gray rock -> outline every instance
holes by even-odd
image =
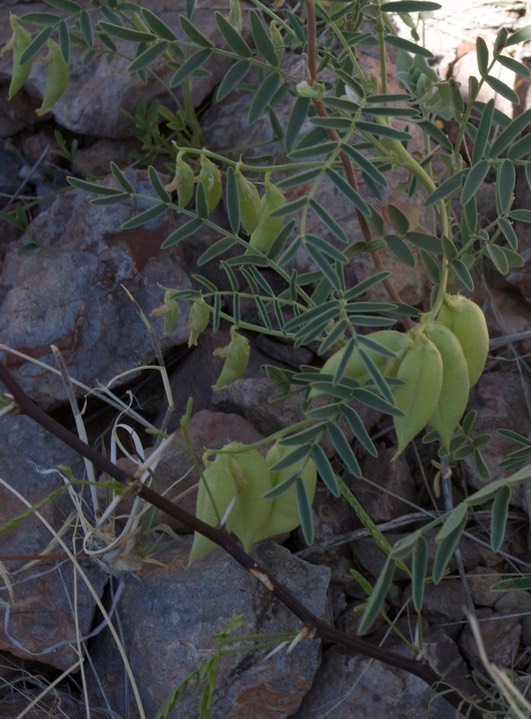
[[[481,608],[476,611],[481,638],[488,660],[501,667],[512,667],[518,659],[520,651],[520,642],[522,630],[521,620],[520,616],[503,616],[487,608]],[[483,669],[483,664],[474,635],[468,624],[464,630],[459,640],[459,644],[464,655],[472,665],[479,669]]]
[[[61,352],[69,372],[74,379],[91,386],[99,382],[106,383],[118,374],[150,362],[155,355],[152,339],[127,291],[131,294],[147,317],[163,301],[163,287],[188,288],[191,284],[181,268],[178,252],[170,250],[160,251],[160,245],[172,228],[171,219],[157,219],[140,228],[126,232],[119,229],[122,223],[150,205],[139,202],[100,207],[89,204],[86,192],[70,191],[59,196],[51,208],[37,217],[20,240],[10,244],[0,279],[0,335],[4,344],[33,358],[56,366],[49,347],[55,344]],[[7,355],[7,362],[23,386],[40,405],[50,408],[65,400],[66,394],[61,378],[37,365],[13,355]],[[188,334],[186,323],[187,313],[184,309],[174,329],[163,335],[161,318],[151,318],[153,333],[163,350],[186,341]],[[128,176],[141,193],[151,194],[145,173],[133,172]],[[20,253],[20,249],[31,240],[38,241],[38,247],[30,252]]]
[[[62,539],[71,550],[73,543],[70,515],[74,507],[66,491],[44,503],[37,512],[16,522],[13,527],[1,535],[1,557],[22,556],[19,560],[1,560],[4,567],[0,589],[0,649],[26,659],[36,659],[64,671],[77,660],[76,637],[90,634],[96,601],[86,585],[89,581],[97,597],[101,594],[108,575],[90,560],[80,559],[78,572],[59,544],[53,542],[51,531],[44,525],[45,520],[55,532],[62,531]],[[17,498],[16,493],[32,505],[44,499],[65,483],[54,469],[58,464],[69,465],[76,476],[82,477],[84,467],[75,453],[26,416],[5,416],[0,419],[0,454],[2,458],[2,484],[0,488],[0,527],[27,510],[27,505]],[[31,556],[47,551],[61,558],[31,561]],[[75,551],[81,548],[76,540]]]
[[[322,666],[310,692],[304,700],[299,711],[293,715],[294,719],[320,719],[326,715],[337,719],[351,719],[365,717],[378,717],[378,719],[401,719],[421,716],[425,719],[456,719],[455,709],[442,699],[419,678],[383,664],[365,658],[344,653],[334,646],[325,653]]]
[[[218,550],[190,566],[186,566],[188,548],[173,545],[163,556],[164,567],[145,567],[139,578],[127,577],[119,611],[122,641],[138,684],[145,715],[152,717],[165,699],[183,680],[212,657],[215,647],[214,635],[224,629],[235,613],[244,617],[244,626],[236,633],[247,634],[294,631],[300,629],[300,622],[232,559]],[[266,659],[269,649],[224,654],[218,669],[212,719],[251,717],[255,719],[279,719],[293,715],[309,688],[319,664],[320,646],[316,639],[301,643],[289,655],[283,650]],[[255,549],[257,560],[314,612],[322,617],[325,610],[329,570],[296,559],[285,549],[271,543],[263,543]],[[98,675],[99,686],[91,679],[91,704],[101,705],[100,695],[104,693],[109,707],[117,714],[135,719],[139,714],[129,688],[124,686],[123,666],[113,641],[106,633],[94,640],[91,654],[94,668]],[[171,719],[198,717],[199,696],[188,690],[170,714]]]
[[[12,194],[18,189],[22,181],[19,176],[19,173],[23,163],[18,155],[7,147],[5,142],[0,142],[0,192],[4,194]],[[6,204],[5,196],[1,200],[0,208]]]
[[[409,511],[417,499],[418,494],[415,481],[405,459],[401,457],[394,461],[391,460],[396,449],[380,447],[378,457],[367,456],[362,459],[361,466],[363,474],[371,483],[358,480],[351,481],[351,486],[357,498],[374,522],[387,522]]]

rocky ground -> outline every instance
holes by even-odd
[[[179,440],[179,422],[190,396],[195,401],[188,435],[197,452],[233,441],[252,442],[302,417],[301,401],[293,397],[270,405],[271,385],[260,370],[262,363],[294,368],[317,359],[309,348],[292,349],[271,340],[254,342],[251,364],[246,376],[218,394],[211,391],[222,361],[211,353],[228,342],[227,328],[205,332],[196,349],[188,350],[185,305],[174,329],[165,335],[160,318],[151,318],[151,334],[139,317],[139,307],[146,317],[163,301],[163,288],[191,288],[196,259],[212,240],[205,228],[181,248],[161,251],[160,244],[179,220],[165,216],[126,233],[119,227],[143,208],[136,203],[105,206],[88,205],[86,193],[66,187],[65,177],[106,178],[112,159],[135,186],[151,192],[146,169],[130,159],[143,150],[132,132],[131,117],[140,98],[152,103],[159,89],[124,72],[125,61],[97,61],[87,68],[74,56],[71,85],[52,113],[37,121],[34,111],[43,96],[44,68],[38,62],[23,91],[7,104],[10,58],[0,59],[0,189],[4,210],[32,206],[27,227],[0,226],[0,354],[36,403],[70,426],[68,392],[91,395],[83,417],[90,440],[100,448],[119,412],[128,410],[127,423],[141,436],[148,455],[153,441],[143,430],[166,425],[177,437],[157,467],[157,485],[193,512],[197,474]],[[237,633],[250,636],[299,630],[299,622],[220,550],[187,567],[191,537],[161,514],[141,519],[153,528],[138,541],[109,550],[110,536],[96,535],[84,521],[86,496],[64,493],[0,537],[0,715],[6,719],[18,717],[35,701],[27,716],[36,717],[94,717],[153,717],[170,691],[213,655],[216,635],[238,614],[245,618]],[[453,709],[417,678],[309,639],[290,653],[269,654],[271,646],[224,655],[219,666],[212,716],[218,719],[311,719],[377,716],[386,719],[421,716],[434,719],[456,716]],[[374,579],[385,561],[348,506],[319,488],[315,504],[316,543],[307,549],[297,532],[284,543],[266,542],[255,549],[257,558],[316,614],[327,618],[354,633],[363,593],[349,572],[353,568]],[[487,312],[493,340],[487,370],[474,392],[471,405],[479,410],[478,431],[503,426],[527,435],[530,428],[529,377],[531,279],[528,263],[523,269],[479,286],[477,297]],[[492,662],[522,673],[525,691],[530,665],[531,595],[526,591],[493,593],[489,586],[512,566],[528,572],[529,498],[521,492],[512,505],[509,537],[500,555],[490,551],[486,532],[465,539],[461,548],[469,595],[476,607],[486,651]],[[0,519],[3,523],[63,484],[60,476],[49,468],[67,464],[79,478],[86,468],[78,457],[25,416],[10,414],[0,417]],[[365,483],[343,477],[392,543],[429,508],[431,491],[411,456],[390,464],[393,451],[388,422],[367,409],[363,421],[378,432],[379,459],[360,457]],[[469,5],[443,0],[443,21],[427,21],[427,45],[435,49],[441,69],[464,81],[475,55],[470,46],[478,32],[490,40],[503,23],[514,29],[524,23],[526,3],[477,2]],[[426,586],[424,642],[434,662],[455,682],[483,671],[477,647],[463,611],[465,586],[456,574],[436,587]],[[260,151],[277,152],[266,123],[245,126],[245,97],[235,92],[219,105],[211,102],[212,93],[227,69],[221,62],[193,88],[207,147],[236,156],[261,142]],[[421,306],[428,292],[420,268],[405,268],[390,254],[384,258],[404,302]],[[409,636],[408,585],[396,580],[387,606],[402,632]],[[38,2],[4,2],[0,10],[0,44],[9,40],[9,11],[44,12],[50,7]],[[170,413],[159,372],[137,369],[154,363],[155,345],[166,359],[174,406]],[[382,201],[406,208],[411,201],[403,192],[401,173],[394,173]],[[202,32],[213,37],[212,7],[226,10],[226,1],[197,3]],[[171,718],[188,719],[198,716],[198,695],[185,692]],[[486,461],[496,477],[497,463],[513,445],[498,437],[488,446]],[[175,27],[175,0],[155,0],[148,5]],[[369,639],[404,651],[381,623]],[[56,129],[70,142],[80,140],[72,159],[60,156]],[[56,345],[75,386],[68,389],[49,346]],[[470,464],[455,495],[479,484]],[[481,212],[492,212],[492,189],[487,182],[481,196]],[[359,281],[372,272],[370,264],[359,261],[350,280]],[[136,508],[122,505],[114,529],[117,535],[127,526],[126,513]],[[337,220],[351,216],[351,208],[333,198]],[[531,238],[521,226],[521,253],[529,260]],[[299,272],[312,269],[307,256],[295,258]],[[333,188],[322,185],[320,200],[329,204]],[[521,189],[520,206],[529,208],[529,192]],[[200,269],[218,282],[217,268]],[[294,77],[300,59],[290,58]],[[32,561],[43,551],[51,557]]]

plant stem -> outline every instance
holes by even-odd
[[[311,85],[317,81],[317,43],[315,6],[313,0],[306,0],[307,22],[308,68]],[[379,272],[385,270],[379,251],[375,249],[370,249],[373,239],[371,231],[365,218],[359,210],[355,208],[356,217],[363,236],[368,246],[370,255],[374,265]],[[340,151],[339,156],[347,182],[357,193],[358,187],[354,170],[351,160],[344,151]],[[401,305],[402,301],[391,280],[387,278],[382,282],[391,299]],[[313,106],[320,117],[327,118],[328,114],[323,104],[319,99],[313,97]],[[327,129],[327,133],[331,140],[341,145],[341,138],[335,129]],[[411,321],[406,316],[403,320],[405,327],[411,327]]]

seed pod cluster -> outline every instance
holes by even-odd
[[[413,438],[424,428],[429,427],[438,433],[444,450],[448,451],[452,437],[466,408],[470,389],[480,377],[485,365],[488,352],[489,340],[487,325],[481,308],[471,300],[460,295],[445,295],[437,320],[427,315],[407,334],[385,329],[366,336],[395,353],[396,359],[391,359],[373,350],[363,350],[384,376],[401,380],[392,389],[395,406],[402,412],[402,416],[394,416],[393,420],[398,442],[395,458],[401,454]],[[355,380],[362,386],[368,382],[370,375],[360,350],[356,348],[349,358],[344,373],[345,377]],[[344,347],[330,357],[322,368],[322,373],[334,375],[342,362],[346,351]],[[310,400],[323,392],[311,388],[308,396]]]
[[[299,465],[280,472],[271,472],[270,468],[284,456],[286,449],[274,444],[265,458],[255,449],[248,448],[238,443],[230,443],[217,453],[213,461],[209,459],[210,452],[206,452],[203,458],[205,466],[199,485],[195,516],[212,526],[221,526],[238,537],[247,552],[255,542],[296,528],[300,523],[294,484],[274,499],[267,499],[264,495],[294,474],[299,473],[311,503],[314,497],[316,482],[316,470],[312,460],[301,461]],[[196,532],[189,559],[190,563],[214,549],[216,544]]]
[[[395,388],[393,392],[396,406],[404,412],[404,417],[393,417],[398,440],[397,456],[401,453],[414,436],[426,426],[438,432],[443,449],[448,452],[452,437],[466,408],[470,389],[482,374],[487,358],[489,343],[488,329],[482,309],[471,300],[461,295],[445,295],[437,320],[427,318],[409,333],[412,338],[416,338],[414,346],[406,353],[395,374],[398,379],[404,380],[404,384]]]

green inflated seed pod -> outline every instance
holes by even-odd
[[[470,387],[474,386],[482,374],[487,359],[489,347],[489,336],[488,329],[483,311],[475,302],[461,295],[447,295],[444,298],[437,320],[454,333],[461,345],[468,369]]]
[[[279,66],[283,59],[285,51],[285,46],[284,39],[280,31],[278,23],[274,20],[272,20],[269,27],[269,33],[277,58]]]
[[[398,445],[394,460],[400,455],[409,443],[420,431],[426,427],[438,404],[442,386],[443,366],[440,352],[431,340],[423,334],[418,334],[412,347],[408,349],[399,365],[395,377],[403,381],[402,385],[394,387],[393,392],[395,406],[403,412],[403,416],[394,416],[393,420],[398,441]]]
[[[192,167],[185,162],[183,158],[184,152],[179,152],[176,157],[176,164],[174,177],[170,183],[165,185],[164,189],[168,192],[176,191],[178,195],[178,203],[180,207],[185,208],[192,198],[194,190],[194,173]]]
[[[14,95],[22,88],[28,77],[31,71],[33,62],[32,60],[21,64],[20,59],[22,55],[32,42],[32,37],[28,30],[21,25],[18,17],[14,15],[10,15],[10,22],[13,34],[9,42],[1,49],[0,56],[11,49],[13,53],[12,58],[11,80],[8,92],[8,100],[11,100]]]
[[[220,374],[216,382],[212,387],[213,391],[218,391],[222,389],[238,379],[243,375],[248,365],[250,354],[250,344],[246,337],[239,334],[233,325],[230,332],[231,338],[230,343],[224,347],[218,348],[213,352],[214,356],[226,358]]]
[[[202,185],[204,189],[207,203],[208,212],[211,213],[217,206],[221,199],[223,188],[221,174],[219,169],[206,155],[200,155],[200,162],[201,167],[198,180]]]
[[[271,217],[271,213],[275,210],[281,208],[285,203],[285,198],[281,190],[271,183],[269,173],[265,178],[265,191],[261,199],[260,218],[258,224],[252,233],[249,240],[249,246],[253,250],[266,253],[272,245],[283,226],[284,222],[283,217]]]
[[[261,214],[261,199],[255,184],[245,177],[237,165],[235,173],[238,193],[240,212],[240,218],[241,224],[247,234],[251,235],[256,228],[259,222]]]
[[[271,489],[270,471],[263,456],[257,450],[249,449],[237,443],[232,443],[222,448],[213,461],[209,461],[207,452],[203,459],[206,467],[200,480],[196,508],[196,516],[210,526],[219,526],[223,520],[225,529],[238,537],[247,552],[262,533],[268,522],[272,507],[271,501],[264,499],[264,494]],[[215,543],[196,532],[189,559],[190,563],[216,548]]]
[[[188,320],[189,335],[188,342],[188,347],[195,346],[200,335],[208,326],[210,315],[210,307],[203,297],[198,298],[193,300],[190,309]]]
[[[442,444],[447,452],[449,448],[449,444],[468,403],[470,385],[467,364],[460,344],[456,336],[445,326],[441,322],[433,321],[427,326],[425,333],[438,349],[441,356],[443,367],[442,383],[440,397],[437,405],[429,420],[429,425],[438,432]]]
[[[47,44],[48,52],[44,59],[48,66],[48,74],[45,92],[41,106],[36,111],[37,116],[41,116],[49,112],[63,94],[68,84],[69,76],[69,65],[65,61],[59,44],[52,39],[49,39]]]

